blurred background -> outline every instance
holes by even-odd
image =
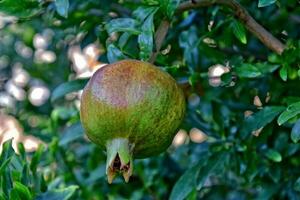
[[[175,0],[100,0],[73,1],[63,0],[2,0],[0,4],[0,153],[0,199],[140,199],[278,199],[300,199],[300,145],[296,142],[300,139],[298,115],[300,111],[299,71],[300,49],[300,3],[296,0],[239,1],[259,23],[264,26],[289,48],[281,56],[267,49],[258,39],[251,35],[228,7],[219,5],[181,12],[175,10],[185,1]],[[155,157],[135,161],[133,176],[127,185],[119,176],[110,186],[106,181],[105,170],[106,153],[90,142],[82,131],[79,114],[80,98],[82,89],[94,72],[107,64],[126,58],[148,60],[155,48],[155,32],[163,19],[170,21],[171,26],[156,59],[155,64],[172,75],[184,89],[187,103],[187,115],[167,152]],[[290,105],[297,103],[295,114],[287,119],[285,125],[279,127],[276,117]]]

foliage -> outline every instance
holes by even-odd
[[[0,199],[169,199],[300,199],[300,143],[300,92],[299,88],[300,68],[300,32],[299,25],[300,11],[299,0],[278,1],[272,0],[261,0],[257,1],[243,0],[239,1],[253,17],[286,45],[285,51],[280,56],[266,48],[234,15],[227,6],[218,5],[181,12],[175,11],[182,1],[176,0],[108,1],[28,0],[21,1],[1,0],[0,5],[0,98],[1,112],[12,115],[22,124],[25,133],[39,138],[44,143],[34,152],[26,152],[22,144],[18,144],[18,155],[13,151],[10,140],[4,144],[0,159]],[[78,108],[78,91],[87,83],[87,78],[77,79],[80,70],[74,67],[77,63],[70,56],[70,49],[75,46],[83,49],[92,43],[98,45],[100,53],[96,60],[87,60],[90,72],[96,64],[113,62],[126,58],[149,60],[157,48],[155,33],[162,20],[170,20],[171,26],[155,61],[156,65],[169,73],[183,86],[187,101],[187,114],[181,128],[191,133],[180,146],[172,145],[167,152],[155,157],[135,161],[133,176],[127,185],[119,177],[111,186],[107,183],[105,173],[105,153],[86,139],[81,126]],[[15,104],[6,107],[1,99],[14,72],[14,66],[21,64],[30,76],[32,80],[23,88],[26,93],[39,82],[51,91],[51,97],[43,105],[36,105],[28,98],[9,97]],[[206,142],[198,142],[191,137],[193,128],[199,129],[198,136],[206,134]],[[43,37],[46,42],[41,48],[36,44],[37,36]],[[42,55],[55,53],[54,60],[45,60]],[[222,73],[211,73],[217,67],[223,69]]]

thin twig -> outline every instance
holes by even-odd
[[[210,6],[215,5],[221,5],[226,6],[230,8],[234,11],[236,17],[244,24],[247,29],[261,41],[264,45],[278,54],[280,54],[284,51],[285,47],[285,45],[262,26],[251,16],[245,8],[240,5],[237,1],[233,0],[194,0],[194,2],[185,2],[179,5],[177,12],[178,13],[188,10],[198,8]]]
[[[158,55],[164,40],[167,34],[168,30],[170,26],[170,25],[169,21],[165,20],[163,20],[160,24],[155,34],[155,43],[156,51],[152,53],[152,54],[149,60],[150,63],[154,63],[156,59],[157,55]]]
[[[233,10],[235,15],[253,35],[254,35],[267,47],[273,51],[280,55],[285,49],[285,45],[262,26],[252,17],[244,7],[234,0],[192,0],[194,1],[189,1],[181,3],[178,7],[176,11],[177,14],[188,10],[216,5],[221,5],[229,7]],[[159,52],[166,35],[169,28],[170,24],[167,20],[163,20],[160,25],[156,32],[155,37],[156,50],[151,56],[148,62],[154,63]]]

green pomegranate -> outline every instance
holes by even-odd
[[[121,173],[127,183],[132,173],[133,165],[133,158],[144,158],[158,154],[166,150],[171,143],[174,136],[184,116],[185,110],[185,101],[183,93],[171,76],[149,63],[135,60],[124,60],[103,67],[96,71],[84,89],[81,100],[80,114],[82,123],[85,131],[90,140],[107,151],[106,173],[108,178],[108,182],[111,183],[117,173]]]

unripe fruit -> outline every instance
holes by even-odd
[[[166,150],[171,143],[174,136],[184,116],[185,110],[185,101],[183,93],[171,76],[149,63],[133,60],[124,60],[116,63],[107,65],[96,71],[84,89],[81,100],[80,113],[83,126],[86,133],[90,140],[102,148],[106,149],[107,155],[106,171],[108,178],[108,182],[111,183],[117,172],[121,172],[127,183],[132,173],[133,165],[132,158],[144,158],[158,154]]]

